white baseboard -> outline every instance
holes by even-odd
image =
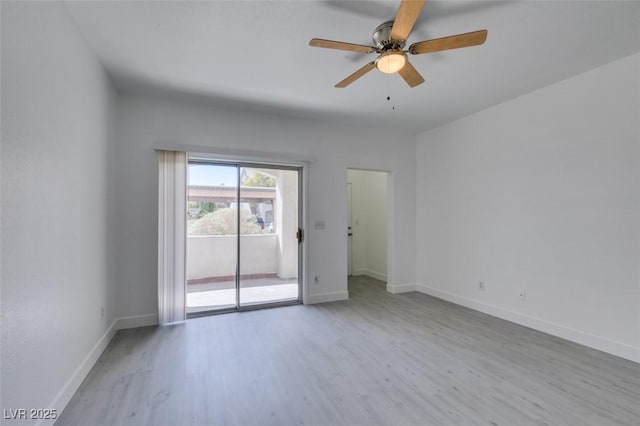
[[[56,410],[59,416],[62,412],[94,365],[117,331],[116,325],[118,321],[116,318],[76,369],[55,398],[49,407]],[[42,420],[36,423],[38,425],[53,425],[56,420]]]
[[[577,343],[623,358],[640,363],[640,348],[636,347],[572,329],[559,324],[532,317],[491,305],[423,285],[417,283],[415,290],[420,292],[506,320],[521,325],[531,328]]]
[[[158,324],[158,314],[148,314],[146,315],[140,315],[136,316],[122,317],[117,320],[117,330],[140,327],[156,325]]]
[[[387,283],[387,284],[386,288],[387,292],[394,294],[416,291],[416,284],[393,284]]]
[[[309,295],[304,302],[306,304],[310,304],[323,303],[337,301],[348,300],[348,291],[342,291],[340,292],[326,293],[313,295]]]
[[[79,387],[99,358],[117,331],[123,329],[154,325],[157,325],[157,314],[149,314],[136,316],[117,318],[110,325],[103,335],[93,347],[65,384],[62,389],[54,399],[50,407],[57,410],[58,415],[60,415]],[[42,420],[36,425],[53,425],[56,420]]]
[[[382,281],[386,282],[387,280],[387,275],[385,274],[379,273],[379,272],[364,268],[360,268],[362,269],[356,269],[353,273],[354,276],[359,276],[363,275]]]
[[[369,269],[365,270],[365,275],[366,275],[372,278],[385,282],[387,281],[387,275],[371,270],[367,270]]]

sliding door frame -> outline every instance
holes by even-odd
[[[187,165],[213,165],[235,167],[237,188],[236,192],[237,208],[236,271],[235,277],[236,303],[235,308],[228,308],[187,313],[187,319],[233,312],[247,311],[299,304],[303,304],[304,296],[303,288],[306,274],[304,267],[305,263],[304,254],[304,207],[305,203],[304,178],[304,165],[282,164],[256,161],[256,162],[201,158],[197,156],[196,158],[188,157]],[[297,171],[297,178],[298,230],[303,234],[297,245],[297,269],[298,295],[297,299],[256,304],[241,306],[240,299],[241,264],[240,260],[241,248],[240,217],[241,187],[240,182],[242,167],[251,168]],[[186,294],[188,285],[185,285],[185,304],[187,300]]]

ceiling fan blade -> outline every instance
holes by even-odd
[[[398,72],[410,87],[415,87],[421,84],[425,81],[423,77],[420,74],[412,65],[408,60],[403,67]]]
[[[372,61],[361,68],[340,82],[335,85],[336,88],[344,88],[370,71],[375,68],[375,61]]]
[[[393,40],[406,40],[408,37],[426,1],[427,0],[402,0],[396,15],[390,35]]]
[[[342,42],[322,39],[314,38],[308,44],[313,47],[329,48],[333,49],[350,51],[364,53],[370,53],[376,50],[374,47],[364,45]]]
[[[430,53],[440,51],[480,45],[484,43],[488,34],[487,29],[473,32],[451,36],[435,39],[413,43],[409,48],[409,53],[414,54],[419,54]]]

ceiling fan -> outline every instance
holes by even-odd
[[[314,38],[309,42],[309,46],[335,49],[363,53],[375,53],[379,55],[375,60],[367,64],[335,85],[336,89],[346,87],[375,68],[384,73],[390,74],[398,72],[410,87],[415,87],[424,82],[424,79],[408,60],[407,53],[415,55],[484,44],[488,33],[487,30],[483,30],[413,43],[407,50],[403,50],[409,35],[424,5],[427,0],[401,0],[395,19],[381,24],[374,30],[373,39],[375,46],[371,46]]]

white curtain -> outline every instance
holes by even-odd
[[[158,319],[160,324],[165,325],[186,320],[185,305],[185,279],[186,211],[186,190],[187,156],[185,152],[173,151],[158,151],[159,167],[158,266]]]

